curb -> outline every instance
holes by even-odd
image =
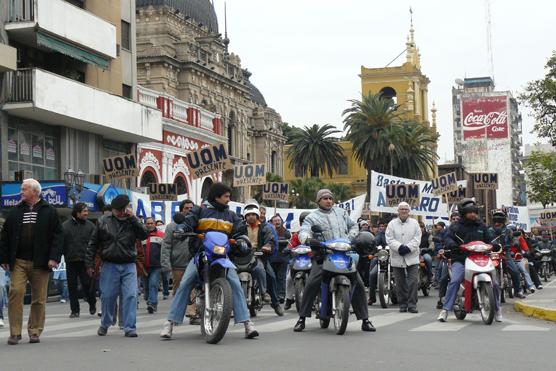
[[[516,301],[513,305],[514,310],[522,313],[527,316],[534,317],[540,319],[549,321],[556,322],[556,309],[551,309],[530,305],[527,304],[521,301]]]

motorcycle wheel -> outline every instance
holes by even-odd
[[[212,308],[207,309],[203,307],[201,321],[201,332],[204,337],[206,342],[210,344],[216,344],[223,338],[227,330],[231,316],[232,310],[232,292],[229,282],[224,278],[218,278],[212,282],[209,294]]]
[[[495,311],[495,306],[494,295],[492,285],[490,282],[481,282],[478,289],[478,294],[480,299],[479,304],[481,317],[484,323],[488,325],[491,325],[494,319]]]
[[[514,297],[513,286],[513,282],[509,273],[505,273],[505,282],[506,286],[505,288],[507,295],[509,298],[513,298]]]
[[[456,299],[456,303],[454,305],[453,309],[455,317],[459,320],[464,320],[467,314],[463,308],[463,301],[461,297],[459,297]]]
[[[299,313],[301,309],[301,306],[303,298],[304,288],[305,284],[303,279],[296,279],[294,285],[295,295],[295,299],[296,311]]]
[[[549,278],[549,270],[548,263],[546,262],[544,262],[542,267],[543,273],[543,277],[545,282],[548,282]]]
[[[249,294],[250,296],[250,304],[248,307],[250,315],[250,317],[256,317],[257,315],[257,311],[261,309],[259,305],[260,301],[258,300],[257,293],[259,290],[258,282],[254,281]]]
[[[382,308],[387,308],[388,306],[389,298],[390,294],[387,287],[386,286],[386,273],[382,271],[379,275],[378,280],[378,295],[380,303]]]
[[[496,273],[496,279],[499,285],[500,291],[500,299],[501,303],[505,303],[505,289],[504,291],[505,286],[504,277],[501,277],[500,272],[497,268]]]
[[[334,326],[337,335],[343,335],[347,328],[349,318],[350,300],[350,287],[340,285],[334,293],[336,305],[334,317]]]

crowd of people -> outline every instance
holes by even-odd
[[[321,283],[330,279],[323,272],[323,254],[319,252],[320,241],[312,228],[319,225],[319,237],[328,240],[342,238],[349,239],[357,255],[357,272],[350,276],[352,287],[351,304],[364,332],[376,331],[369,317],[368,307],[376,303],[378,260],[374,255],[379,248],[388,246],[400,312],[418,313],[419,263],[424,261],[427,281],[439,290],[438,320],[444,322],[453,308],[464,273],[465,252],[459,248],[463,244],[478,240],[491,244],[504,255],[507,268],[511,274],[515,297],[524,298],[524,294],[542,288],[536,251],[546,247],[552,248],[550,241],[536,230],[526,234],[508,223],[504,211],[496,211],[492,216],[493,226],[487,226],[480,220],[478,207],[472,199],[464,200],[446,222],[438,221],[429,232],[424,224],[409,216],[412,208],[405,202],[398,204],[398,215],[387,223],[380,221],[373,225],[367,220],[352,221],[347,211],[334,205],[334,196],[329,189],[321,189],[316,196],[317,209],[300,215],[300,230],[290,233],[279,214],[266,219],[266,209],[253,200],[247,201],[240,216],[228,208],[232,189],[221,183],[212,184],[205,202],[197,206],[189,199],[180,202],[178,217],[166,225],[150,217],[140,221],[133,213],[128,196],[119,194],[103,211],[104,215],[92,223],[86,203],[76,202],[70,218],[62,223],[55,208],[40,197],[42,187],[35,179],[26,179],[21,185],[21,202],[9,212],[0,236],[0,327],[4,326],[3,308],[8,305],[10,335],[7,344],[16,345],[22,339],[23,305],[28,281],[31,287],[31,302],[28,326],[30,343],[38,343],[45,324],[45,310],[50,272],[54,270],[54,279],[59,283],[61,298],[70,302],[70,319],[80,318],[80,296],[87,302],[90,316],[97,314],[97,296],[100,297],[100,325],[96,334],[104,337],[111,326],[118,325],[127,337],[137,337],[136,317],[140,294],[144,297],[148,314],[158,312],[159,291],[163,300],[171,298],[170,308],[162,327],[161,338],[171,339],[174,327],[188,318],[191,325],[199,325],[200,315],[195,303],[196,289],[200,279],[194,258],[199,254],[201,241],[191,235],[220,230],[231,238],[242,230],[249,242],[249,248],[263,253],[252,272],[262,292],[263,301],[269,304],[279,317],[295,302],[290,267],[291,250],[300,245],[311,246],[313,262],[299,307],[299,318],[292,329],[296,332],[304,331],[306,318],[311,317],[315,300],[321,289]],[[226,277],[232,289],[234,321],[244,325],[246,339],[259,336],[248,310],[245,295],[235,269],[229,269]],[[500,286],[496,279],[493,283],[496,302],[496,321],[502,321],[500,306]],[[554,256],[551,263],[556,267]]]

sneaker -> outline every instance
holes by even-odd
[[[437,319],[437,320],[441,322],[445,322],[447,321],[448,311],[443,309],[440,313]]]
[[[531,294],[535,293],[535,288],[534,287],[530,287],[529,290]]]
[[[0,328],[3,328],[5,325],[4,321],[2,320],[4,319],[0,319]]]
[[[160,337],[164,339],[171,339],[173,330],[173,322],[169,321],[165,321],[163,325],[163,329],[161,333],[160,332]]]
[[[249,321],[245,322],[244,321],[245,331],[245,338],[250,339],[252,339],[258,336],[259,336],[259,334],[254,325],[253,322]]]
[[[40,343],[40,339],[38,335],[32,335],[31,334],[29,343],[33,344]]]
[[[282,316],[284,316],[284,311],[281,305],[277,304],[279,305],[273,306],[273,308],[274,310],[277,315],[281,317]]]
[[[498,322],[502,322],[503,320],[503,319],[502,315],[501,310],[497,310],[499,311],[496,311],[495,316],[495,321]]]
[[[17,345],[19,342],[21,338],[21,336],[10,336],[7,341],[7,344],[10,345]]]
[[[521,292],[517,292],[514,296],[516,297],[514,298],[524,299],[527,297],[520,291]]]
[[[418,313],[418,312],[417,308],[412,308],[414,307],[410,308],[409,307],[408,312],[414,314]]]
[[[442,300],[440,300],[437,302],[436,309],[442,310],[441,309],[443,308],[443,304]]]
[[[79,318],[80,314],[76,312],[72,312],[69,316],[69,318]]]
[[[541,285],[537,286],[538,291],[539,290],[542,290],[544,288],[542,287],[544,286]]]
[[[266,292],[263,296],[263,301],[267,303],[270,303],[271,302],[271,298],[269,294],[267,293]]]
[[[362,323],[361,329],[362,331],[371,332],[376,332],[376,329],[371,322],[367,319],[365,320],[363,320]]]
[[[65,299],[61,299],[60,302],[61,303],[66,303],[66,300]]]
[[[127,332],[126,331],[124,335],[125,337],[129,337],[133,338],[138,337],[137,332],[135,330],[131,330]]]
[[[106,336],[107,332],[107,328],[100,326],[97,331],[98,336]]]
[[[89,304],[89,311],[90,315],[94,315],[96,312],[96,304]]]
[[[284,306],[284,310],[289,310],[294,303],[295,301],[292,299],[286,299]]]
[[[305,318],[301,316],[295,325],[293,330],[295,331],[293,332],[302,332],[305,328]]]
[[[97,314],[98,317],[102,317],[102,313],[99,311]]]
[[[147,309],[147,310],[149,314],[153,314],[154,312],[154,306],[150,304],[148,304]]]

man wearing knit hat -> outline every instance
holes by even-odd
[[[312,226],[317,225],[321,227],[324,240],[330,240],[336,238],[346,238],[353,240],[357,235],[359,230],[357,224],[351,220],[346,210],[339,207],[334,206],[334,197],[332,193],[329,189],[322,189],[318,191],[316,201],[319,208],[307,216],[304,220],[299,233],[299,239],[302,244],[310,243],[313,239]],[[311,316],[312,306],[319,291],[322,275],[322,258],[312,258],[314,259],[311,271],[305,287],[300,310],[300,317],[294,328],[294,332],[301,332],[305,327],[305,318]],[[362,321],[361,329],[364,331],[376,331],[372,324],[368,319],[368,306],[363,283],[361,278],[358,273],[354,289],[352,299],[352,306],[358,320]]]
[[[136,328],[137,279],[136,262],[137,255],[136,240],[145,240],[149,234],[146,228],[133,213],[128,195],[119,195],[112,200],[112,214],[103,216],[98,220],[87,249],[86,262],[89,274],[93,275],[95,256],[99,250],[102,261],[102,268],[100,276],[102,311],[101,323],[97,333],[101,336],[105,336],[108,328],[112,323],[115,305],[119,294],[122,298],[122,312],[124,332],[126,337],[137,337]]]

